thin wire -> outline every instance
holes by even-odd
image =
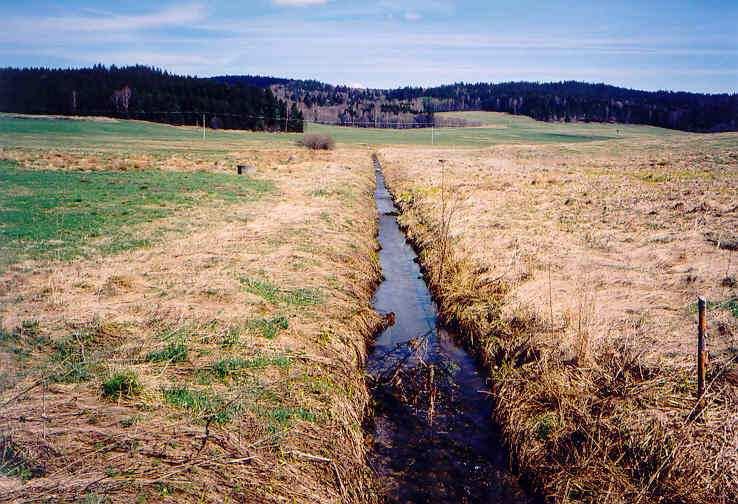
[[[204,114],[213,117],[236,117],[252,119],[271,120],[278,122],[313,124],[342,126],[347,127],[368,126],[372,129],[407,129],[434,128],[447,130],[456,129],[468,129],[468,126],[456,125],[446,125],[429,121],[399,121],[368,120],[360,121],[303,119],[291,118],[287,116],[269,116],[222,112],[184,111],[132,111],[125,114],[126,118],[138,116],[167,115],[190,115],[199,117]],[[74,115],[74,117],[108,116],[115,118],[122,118],[121,115],[112,115],[110,110],[104,111],[90,111],[83,114]]]

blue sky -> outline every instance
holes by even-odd
[[[0,66],[83,66],[99,62],[118,65],[140,63],[162,67],[174,72],[206,76],[222,74],[265,74],[363,86],[432,85],[459,81],[556,80],[571,79],[609,83],[644,89],[671,89],[710,92],[738,92],[738,0],[710,1],[611,0],[582,2],[551,0],[545,2],[494,0],[288,0],[143,2],[119,0],[22,1],[0,0],[3,28],[0,32]]]

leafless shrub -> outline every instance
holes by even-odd
[[[298,143],[302,146],[315,150],[333,150],[335,146],[335,141],[329,134],[311,134],[309,133],[304,135],[302,139]]]

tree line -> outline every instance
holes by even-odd
[[[96,65],[90,68],[70,69],[31,68],[0,68],[0,111],[17,113],[90,116],[101,115],[123,118],[140,119],[177,125],[202,125],[204,113],[206,125],[217,128],[299,132],[303,130],[303,116],[297,104],[278,99],[268,86],[257,86],[240,83],[220,82],[214,79],[175,75],[159,69],[140,65],[123,67]]]
[[[710,94],[664,91],[650,92],[607,85],[570,81],[547,83],[524,82],[488,83],[459,83],[429,88],[409,87],[385,90],[377,89],[359,89],[300,80],[280,81],[269,84],[276,94],[286,100],[298,104],[306,117],[328,117],[344,124],[364,124],[374,122],[398,125],[411,120],[427,121],[435,112],[473,110],[495,111],[528,116],[541,121],[584,122],[609,122],[643,124],[695,132],[738,131],[738,94]]]
[[[488,110],[528,116],[538,120],[572,122],[611,122],[641,124],[698,132],[738,131],[738,95],[662,91],[652,92],[574,81],[554,82],[458,83],[428,88],[366,89],[332,85],[313,80],[295,80],[268,76],[230,75],[208,78],[175,75],[163,70],[139,65],[122,67],[97,65],[90,68],[72,69],[28,68],[0,68],[0,111],[35,114],[96,115],[142,119],[173,124],[202,124],[202,113],[206,113],[206,124],[212,127],[275,131],[303,131],[303,119],[359,127],[420,127],[442,123],[432,114],[445,111]]]
[[[421,93],[439,102],[438,106],[460,107],[467,110],[471,108],[525,115],[542,121],[558,121],[609,122],[643,124],[688,131],[705,132],[738,131],[738,94],[708,94],[666,91],[650,92],[623,88],[602,84],[594,84],[572,81],[553,83],[512,82],[497,84],[460,84],[431,89]]]

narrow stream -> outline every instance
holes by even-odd
[[[387,502],[516,502],[530,502],[507,470],[507,454],[491,424],[492,406],[484,373],[477,366],[472,356],[454,342],[454,334],[439,326],[436,307],[416,261],[417,257],[398,225],[396,208],[386,186],[379,162],[375,160],[376,180],[375,197],[379,214],[380,260],[384,278],[374,296],[374,307],[380,314],[394,313],[395,323],[378,336],[367,363],[369,380],[376,406],[373,424],[369,429],[373,435],[371,462],[385,485]]]

